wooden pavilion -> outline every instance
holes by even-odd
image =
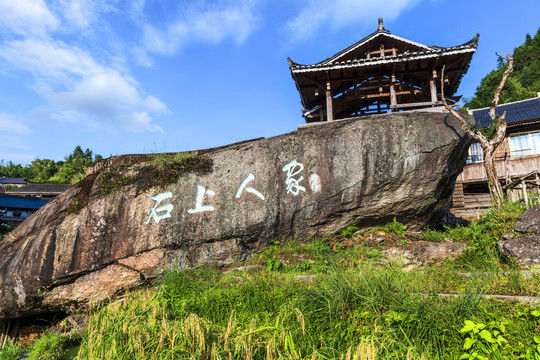
[[[477,47],[479,35],[462,45],[451,47],[428,46],[393,35],[383,27],[383,21],[380,17],[377,31],[327,59],[311,65],[301,65],[288,59],[289,67],[297,88],[300,94],[303,115],[307,123],[322,121],[329,121],[363,115],[438,107],[442,105],[440,90],[440,74],[442,67],[446,64],[445,77],[445,95],[450,104],[458,99],[454,95]]]

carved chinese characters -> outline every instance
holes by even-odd
[[[287,194],[291,194],[296,197],[302,192],[306,192],[306,188],[302,184],[304,178],[301,174],[304,169],[304,165],[296,160],[292,160],[281,169],[285,174],[284,180]],[[161,202],[173,196],[172,192],[165,192],[150,197],[157,202],[151,207],[145,224],[149,224],[152,218],[158,223],[162,219],[171,217],[171,212],[174,207],[171,203],[159,206]],[[194,214],[204,212],[211,212],[215,210],[214,206],[210,204],[215,200],[216,194],[212,189],[207,189],[203,186],[197,184],[197,193],[194,207],[187,210],[188,214]],[[248,185],[255,179],[254,173],[249,173],[239,186],[235,196],[236,199],[240,199],[246,192],[254,195],[261,200],[265,201],[265,195],[253,187]],[[319,192],[321,188],[320,179],[317,174],[312,174],[309,179],[309,186],[313,192]]]

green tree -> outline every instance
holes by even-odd
[[[513,58],[514,60],[514,70],[506,82],[505,86],[501,92],[500,99],[501,104],[535,97],[540,90],[540,27],[533,39],[528,33],[525,42],[514,50]],[[501,81],[504,73],[506,72],[508,65],[499,56],[497,69],[493,70],[483,78],[480,84],[477,88],[474,97],[465,103],[464,107],[471,109],[481,108],[490,106],[492,101],[492,97]]]
[[[5,162],[0,160],[0,177],[5,177],[26,178],[30,181],[37,182],[64,183],[74,183],[84,178],[87,169],[93,162],[93,151],[87,148],[84,152],[80,146],[76,146],[72,153],[64,157],[64,160],[56,162],[50,159],[41,159],[37,158],[28,165],[24,166],[19,164],[15,164],[11,161]],[[96,153],[95,161],[101,160],[102,156]]]
[[[31,181],[38,182],[48,182],[50,178],[59,170],[55,161],[50,159],[41,159],[37,158],[31,162],[30,170],[30,177]]]
[[[15,164],[11,161],[5,162],[2,159],[0,162],[0,177],[21,178],[28,178],[30,173],[30,167],[28,166],[23,167],[23,166],[19,164]]]

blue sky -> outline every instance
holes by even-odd
[[[496,64],[496,53],[507,54],[523,42],[527,33],[534,35],[539,28],[540,0],[491,1],[479,0],[219,0],[129,0],[0,0],[0,160],[26,164],[37,157],[61,160],[78,145],[105,156],[132,153],[150,153],[191,150],[217,146],[258,137],[269,137],[294,130],[302,123],[300,99],[289,71],[286,58],[305,64],[321,61],[376,30],[378,17],[384,17],[384,27],[394,34],[427,45],[452,46],[464,43],[480,33],[479,47],[457,93],[470,97],[481,80]]]

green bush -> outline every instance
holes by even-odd
[[[67,350],[67,342],[65,338],[58,334],[53,332],[48,332],[38,339],[33,346],[28,358],[30,360],[60,360],[66,354]]]
[[[0,360],[17,360],[21,358],[21,357],[24,353],[23,349],[18,345],[16,345],[10,342],[7,342],[3,349],[0,349]]]

